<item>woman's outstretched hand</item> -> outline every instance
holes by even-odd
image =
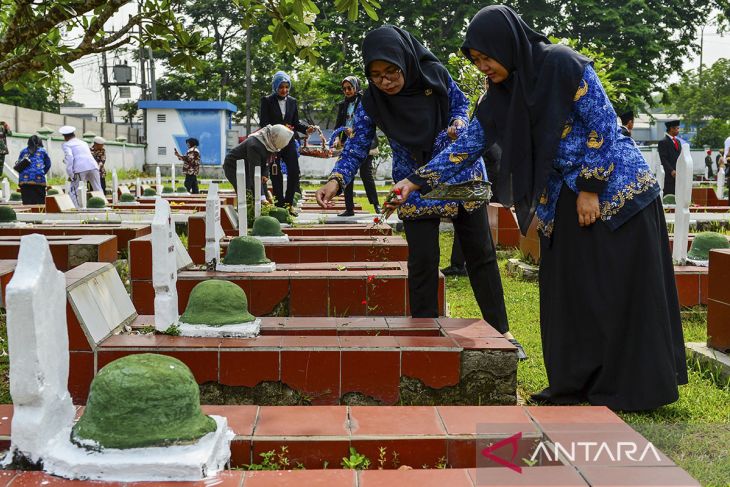
[[[594,223],[600,218],[600,210],[598,194],[589,192],[581,191],[578,195],[576,204],[578,216],[579,225],[583,227],[592,225]]]
[[[385,205],[395,209],[408,199],[408,197],[412,192],[420,189],[420,186],[407,179],[403,179],[394,185],[391,190],[391,194],[396,197],[391,198],[385,202]]]
[[[339,190],[339,183],[335,180],[330,180],[323,186],[317,190],[315,194],[316,200],[320,207],[325,208],[329,208],[334,206],[332,200],[337,194]]]

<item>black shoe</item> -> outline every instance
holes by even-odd
[[[513,339],[508,339],[515,347],[517,347],[517,356],[519,361],[526,360],[528,357],[525,352],[524,349],[517,339],[512,338]]]
[[[452,265],[440,270],[446,276],[466,276],[467,274],[466,268],[464,266],[460,267]]]
[[[578,396],[563,396],[555,397],[550,391],[548,387],[536,394],[532,394],[530,397],[531,401],[539,405],[555,405],[564,406],[581,404],[588,402],[587,398],[582,395]]]
[[[374,213],[376,214],[380,214],[381,212],[381,210],[380,206],[376,204],[375,206],[374,204]]]
[[[336,216],[341,217],[345,217],[354,216],[355,214],[353,210],[346,210]]]

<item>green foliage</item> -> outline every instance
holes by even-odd
[[[0,208],[0,222],[3,223],[13,222],[17,221],[17,216],[15,210],[9,206],[3,205]]]
[[[355,470],[367,470],[370,465],[370,461],[365,455],[358,453],[356,449],[350,446],[350,456],[342,458],[341,464],[342,468],[346,469]]]
[[[21,194],[18,192],[11,192],[9,200],[12,201],[21,201],[22,199]]]
[[[152,188],[147,188],[143,191],[142,195],[146,197],[156,196],[157,194],[156,190]]]
[[[87,204],[87,208],[105,208],[106,206],[106,200],[102,198],[98,197],[93,197],[88,200]]]
[[[163,185],[162,193],[165,194],[169,194],[174,192],[174,188],[172,186],[166,185],[164,187]]]
[[[697,134],[693,139],[693,143],[698,146],[708,147],[723,148],[725,139],[730,135],[730,121],[718,119],[716,118],[711,120],[705,125],[699,128]]]
[[[122,193],[120,197],[120,201],[123,203],[128,203],[135,202],[136,200],[135,196],[133,194],[129,193]]]
[[[474,66],[475,65],[459,52],[450,54],[446,66],[452,77],[456,82],[469,100],[472,107],[475,107],[479,97],[486,91],[486,81],[485,76]]]
[[[290,462],[288,456],[288,446],[282,445],[277,453],[276,450],[272,450],[258,454],[262,460],[259,464],[253,463],[244,465],[245,470],[255,471],[278,470],[284,470],[290,468]]]

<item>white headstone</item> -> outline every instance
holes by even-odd
[[[163,184],[162,186],[161,172],[159,167],[157,167],[156,170],[156,190],[158,195],[162,195]]]
[[[135,185],[135,189],[136,197],[140,197],[142,194],[141,180],[140,178],[136,178]]]
[[[87,186],[85,181],[82,181],[79,187],[78,200],[80,209],[81,208],[86,208],[87,206]]]
[[[662,165],[658,164],[656,167],[656,177],[658,184],[659,184],[662,196],[663,198],[663,192],[665,180],[665,171]]]
[[[66,283],[64,274],[55,268],[46,238],[37,234],[22,236],[16,269],[6,291],[8,344],[10,359],[10,392],[14,406],[12,423],[11,452],[24,456],[32,462],[38,462],[46,454],[49,439],[72,424],[75,412],[67,387],[69,371],[68,335],[66,320]],[[9,454],[6,461],[13,458]]]
[[[254,170],[254,207],[255,211],[254,213],[254,217],[257,218],[261,215],[261,166],[256,166]]]
[[[3,201],[5,202],[9,201],[11,192],[10,187],[10,185],[7,178],[3,178],[2,185],[2,193]]]
[[[673,258],[676,263],[683,264],[686,262],[690,219],[690,213],[689,209],[691,202],[693,161],[691,157],[689,144],[683,142],[680,156],[677,160],[676,173],[675,196],[676,200],[673,251]]]
[[[247,219],[246,183],[245,162],[244,160],[238,160],[237,163],[236,175],[237,189],[238,209],[239,236],[244,236],[248,234]]]
[[[174,162],[172,162],[171,165],[171,184],[174,192],[175,190],[176,192],[176,166]]]
[[[705,180],[709,179],[709,175],[708,168],[709,167],[705,166],[703,177]]]
[[[656,148],[652,148],[650,152],[650,158],[649,165],[650,163],[650,168],[658,178],[659,172],[659,168],[661,167],[661,163],[660,158],[658,154],[658,150]]]
[[[64,189],[64,193],[67,195],[70,195],[71,193],[71,182],[67,180],[66,180]]]
[[[175,231],[168,201],[158,197],[155,201],[155,213],[151,227],[153,282],[155,293],[154,307],[155,311],[155,328],[159,331],[165,331],[172,325],[177,323],[178,317],[178,299],[176,287],[177,275],[177,268],[174,237]]]
[[[717,175],[717,179],[716,194],[718,199],[724,199],[725,175],[725,170],[724,166],[721,166],[718,171]]]
[[[112,169],[112,204],[115,205],[119,202],[119,184],[116,169]]]
[[[221,207],[217,183],[210,183],[206,200],[206,233],[205,262],[214,268],[216,264],[220,262],[220,240],[224,237],[224,232],[220,223],[221,217]]]

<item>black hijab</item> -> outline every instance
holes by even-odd
[[[447,70],[431,52],[405,30],[389,25],[385,25],[367,33],[363,43],[363,56],[366,75],[369,79],[369,65],[376,60],[386,61],[399,67],[405,79],[403,89],[395,95],[389,95],[380,90],[371,82],[363,96],[362,103],[367,113],[386,136],[400,143],[410,151],[420,166],[431,158],[434,141],[439,132],[447,127],[450,116],[448,92],[449,78]]]
[[[28,140],[27,145],[30,155],[35,154],[35,152],[39,149],[37,148],[43,147],[43,143],[41,138],[40,137],[36,135],[32,135]]]
[[[503,151],[495,187],[495,193],[500,202],[508,206],[514,203],[521,232],[526,235],[540,195],[546,185],[558,147],[563,127],[573,107],[573,100],[585,68],[591,61],[566,46],[553,44],[542,34],[534,31],[510,8],[502,5],[484,7],[477,13],[468,26],[462,51],[470,60],[469,49],[475,49],[496,60],[505,67],[510,74],[508,79],[500,83],[490,81],[486,99],[477,107],[476,116],[485,131],[488,142],[498,142]]]

